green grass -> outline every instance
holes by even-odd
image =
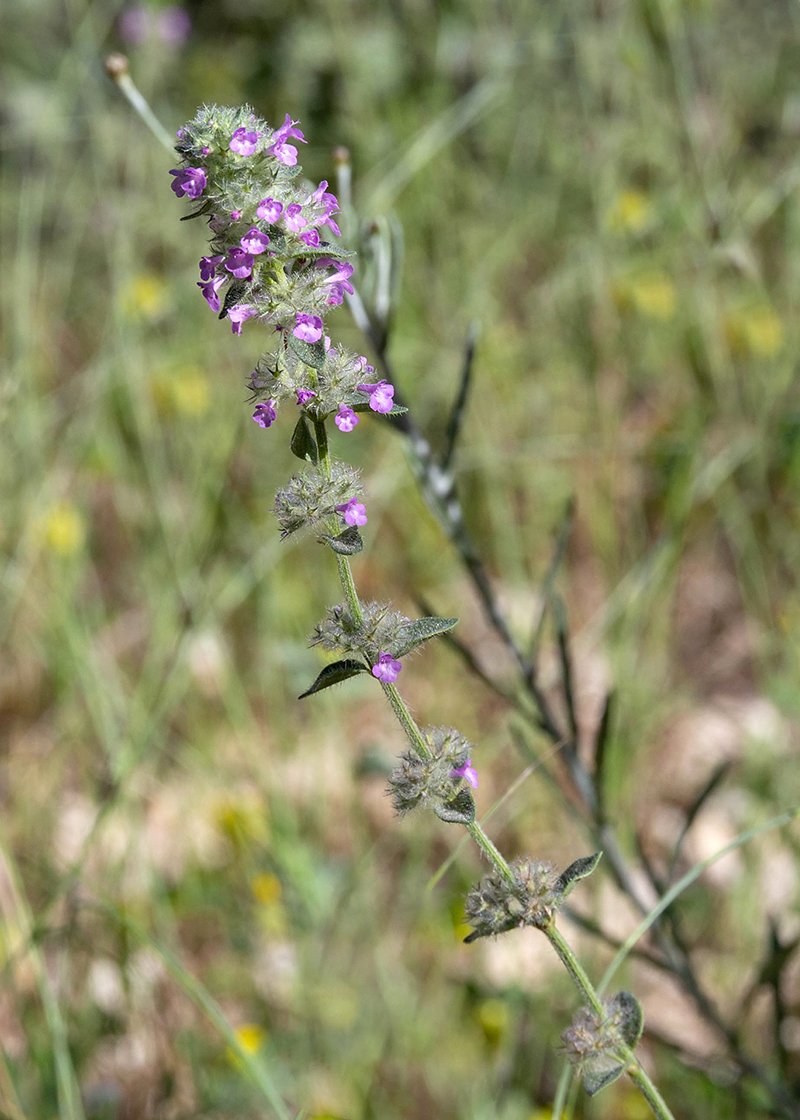
[[[558,1038],[575,1008],[575,996],[532,930],[485,947],[461,945],[461,898],[482,868],[468,846],[426,890],[461,838],[435,819],[393,820],[383,784],[401,736],[369,680],[296,703],[321,665],[305,639],[327,604],[340,598],[333,564],[313,540],[280,543],[270,508],[275,490],[293,470],[286,416],[266,434],[249,421],[244,382],[264,342],[251,323],[236,340],[194,289],[204,227],[185,222],[167,184],[169,159],[103,74],[118,4],[27,0],[1,15],[0,312],[3,327],[0,669],[0,844],[0,1115],[33,1118],[267,1116],[273,1082],[290,1116],[544,1120],[559,1078]],[[193,4],[194,36],[177,56],[152,41],[130,52],[132,74],[170,132],[203,101],[251,101],[267,119],[300,118],[310,143],[301,155],[309,177],[334,179],[331,148],[350,148],[363,257],[373,218],[398,222],[405,251],[390,351],[418,424],[441,440],[470,322],[481,322],[473,391],[456,459],[466,514],[516,634],[528,636],[566,500],[577,497],[576,521],[559,584],[570,611],[581,714],[588,739],[609,682],[618,690],[607,768],[611,813],[630,852],[636,830],[658,863],[721,754],[735,761],[686,857],[695,860],[800,800],[798,764],[800,398],[796,384],[800,84],[794,64],[800,30],[795,9],[722,0],[644,0],[630,4],[417,2],[221,5]],[[415,614],[415,596],[462,620],[460,634],[511,688],[514,674],[413,482],[400,441],[375,423],[333,447],[363,467],[371,505],[366,551],[354,562],[360,591]],[[788,939],[797,921],[797,826],[743,848],[728,877],[705,877],[685,896],[685,921],[718,1002],[729,1009],[753,978],[767,944],[767,910]],[[400,683],[421,721],[456,725],[475,742],[483,813],[523,772],[506,707],[442,644],[409,663]],[[535,770],[488,824],[501,849],[569,863],[588,841]],[[757,1092],[736,1105],[720,1059],[710,1058],[710,1080],[651,1039],[645,1052],[677,1116],[766,1118]],[[582,887],[575,903],[623,936],[634,927],[601,879]],[[624,974],[658,1031],[675,1042],[675,1019],[658,1020],[666,993],[639,965]],[[577,1109],[592,1120],[644,1115],[623,1083]],[[766,987],[742,1027],[747,1044],[767,1063],[774,1047]],[[598,979],[613,954],[588,938],[578,939],[586,968]],[[329,320],[336,338],[361,346],[345,308]],[[789,1023],[784,1075],[798,1083],[800,1054]],[[235,1054],[231,1030],[259,1027],[238,1037],[262,1043],[251,1057]],[[795,1026],[800,999],[790,970],[784,993]],[[546,632],[543,671],[556,677],[552,635]],[[707,1038],[690,1025],[686,1049],[703,1051]]]

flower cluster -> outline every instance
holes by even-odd
[[[394,808],[400,816],[416,808],[427,806],[433,808],[451,802],[458,792],[461,778],[469,774],[468,780],[471,785],[477,785],[477,774],[471,766],[470,745],[466,738],[452,727],[426,728],[423,734],[430,751],[430,757],[424,758],[413,749],[409,749],[401,756],[399,765],[391,774],[389,780],[389,790]]]
[[[394,411],[394,388],[384,380],[370,381],[373,370],[366,358],[343,348],[333,348],[324,332],[323,316],[352,292],[350,254],[323,236],[341,233],[334,217],[340,206],[324,180],[316,188],[300,185],[295,141],[306,142],[302,132],[288,115],[280,128],[272,129],[246,106],[234,109],[206,105],[179,132],[176,147],[183,166],[171,170],[175,195],[200,203],[192,216],[207,216],[212,235],[210,253],[201,258],[198,287],[212,310],[230,322],[233,333],[240,334],[245,321],[255,318],[273,326],[278,336],[278,349],[263,356],[250,378],[250,388],[261,402],[252,417],[263,429],[273,424],[280,401],[291,397],[313,419],[321,420],[332,414],[340,431],[351,432],[359,422],[358,412],[370,409],[381,414]]]
[[[579,1068],[586,1089],[591,1095],[617,1078],[624,1070],[630,1058],[630,1051],[637,1045],[643,1028],[642,1009],[637,999],[629,992],[622,990],[610,999],[603,1002],[603,1016],[590,1007],[580,1007],[571,1024],[562,1034],[564,1052],[570,1061]]]
[[[356,468],[340,462],[334,462],[330,479],[314,466],[293,477],[276,495],[274,512],[280,525],[283,537],[305,528],[312,528],[336,515],[337,507],[347,507],[361,492],[360,474]]]
[[[466,895],[465,906],[466,921],[473,926],[473,932],[468,936],[467,941],[525,926],[542,928],[548,924],[561,898],[558,888],[559,876],[555,868],[549,863],[521,857],[510,865],[515,880],[512,886],[496,871],[486,876]]]

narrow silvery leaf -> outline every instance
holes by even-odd
[[[364,664],[354,659],[345,659],[327,665],[320,673],[310,688],[298,697],[300,699],[344,681],[367,670]]]
[[[192,220],[210,212],[212,209],[213,205],[210,201],[206,201],[199,209],[187,215],[182,216],[179,220],[184,221]]]
[[[302,460],[306,460],[316,464],[317,460],[317,449],[316,444],[311,434],[305,417],[301,415],[296,425],[291,438],[290,447],[293,454]]]
[[[471,824],[475,819],[476,812],[474,800],[468,789],[460,789],[454,798],[447,802],[434,806],[434,810],[437,816],[442,820],[449,823]]]
[[[320,536],[319,540],[328,544],[334,552],[343,555],[354,555],[362,551],[364,547],[363,540],[356,526],[350,526],[337,536],[324,534]]]
[[[364,413],[370,411],[368,400],[364,400],[363,396],[358,399],[354,399],[352,394],[346,402],[350,408],[357,413]],[[409,411],[406,407],[398,405],[394,405],[391,410],[385,413],[378,413],[372,410],[376,416],[385,415],[389,416],[403,414]]]
[[[621,989],[609,1003],[609,1018],[613,1017],[618,1023],[621,1037],[627,1046],[634,1049],[638,1043],[642,1033],[644,1022],[642,1007],[637,998],[630,992]]]
[[[314,343],[309,343],[296,337],[290,330],[287,334],[288,344],[300,360],[310,367],[320,370],[324,368],[326,357],[325,347],[322,340]]]
[[[558,896],[559,904],[567,897],[578,881],[590,875],[595,869],[603,853],[597,852],[592,855],[580,858],[573,863],[561,873],[554,886],[554,893]]]
[[[611,1070],[597,1071],[589,1069],[585,1069],[582,1074],[582,1080],[584,1088],[589,1096],[592,1096],[602,1089],[616,1081],[625,1071],[625,1065],[614,1066]]]
[[[458,623],[458,618],[444,618],[428,617],[409,622],[400,627],[393,651],[394,656],[399,658],[404,656],[424,642],[448,631]]]

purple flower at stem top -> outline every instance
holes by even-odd
[[[336,511],[341,513],[346,523],[349,525],[358,527],[366,524],[368,520],[364,504],[359,502],[356,498],[352,498],[346,503],[335,507]]]
[[[323,322],[320,317],[304,313],[297,313],[296,318],[296,324],[292,331],[293,335],[301,340],[311,344],[317,342],[322,338],[323,332]]]
[[[464,778],[472,788],[478,788],[479,781],[477,772],[471,763],[471,758],[467,758],[463,765],[450,771],[449,776],[455,778]]]
[[[290,116],[287,114],[283,125],[273,133],[271,146],[266,151],[271,154],[280,162],[287,166],[295,166],[297,162],[297,150],[295,146],[286,142],[288,138],[295,138],[304,143],[306,142],[302,131],[294,127],[298,122],[291,120]]]
[[[216,266],[224,260],[223,254],[210,257],[203,256],[199,263],[201,281],[209,281],[213,279],[215,275]]]
[[[345,433],[351,432],[359,424],[359,418],[352,408],[344,405],[341,405],[339,410],[335,416],[334,421],[339,430]]]
[[[303,405],[317,396],[316,392],[310,390],[298,389],[297,392],[297,401],[298,405]]]
[[[241,127],[234,132],[229,144],[229,149],[242,156],[249,157],[255,153],[259,136],[259,133],[252,131],[248,131],[245,127]]]
[[[369,406],[371,410],[381,413],[389,413],[394,406],[393,397],[395,391],[393,385],[383,379],[376,383],[368,383],[360,384],[356,387],[358,391],[366,392],[370,394]]]
[[[283,204],[271,198],[266,198],[261,201],[257,207],[256,214],[259,219],[271,223],[277,222],[283,211]]]
[[[240,279],[244,279],[250,276],[252,272],[253,260],[253,255],[240,248],[234,248],[230,250],[224,266],[226,270],[232,273],[232,275]]]
[[[269,236],[263,233],[255,227],[252,227],[240,240],[241,248],[247,253],[254,255],[259,255],[265,251],[270,241]]]
[[[228,310],[228,317],[231,322],[231,328],[233,333],[237,335],[241,335],[242,323],[257,314],[257,310],[253,307],[245,305],[235,305]]]
[[[401,661],[394,659],[388,652],[380,651],[378,661],[372,668],[370,673],[383,683],[393,683],[397,678],[402,668]]]
[[[186,196],[191,199],[199,198],[207,184],[205,169],[201,168],[188,168],[184,169],[171,169],[168,174],[175,176],[171,188],[178,197]]]
[[[253,414],[253,420],[263,429],[269,428],[276,418],[275,400],[271,399],[266,402],[257,404]]]
[[[212,311],[216,312],[220,312],[220,300],[218,294],[218,290],[225,282],[224,277],[216,277],[206,282],[198,282],[198,286]]]

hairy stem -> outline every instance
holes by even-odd
[[[581,964],[552,921],[543,930],[582,996],[601,1019],[607,1015],[604,1006]],[[629,1047],[620,1047],[620,1053],[629,1073],[658,1120],[674,1120],[668,1107]],[[381,681],[385,694],[399,722],[411,743],[422,757],[431,758],[431,752],[423,734],[394,684]],[[477,821],[473,821],[465,827],[485,857],[507,884],[514,885],[515,877],[508,863]],[[337,554],[339,574],[348,605],[355,620],[360,622],[363,617],[348,559]],[[330,456],[324,420],[315,422],[319,464],[327,477],[331,476]],[[339,528],[333,525],[332,532]]]

